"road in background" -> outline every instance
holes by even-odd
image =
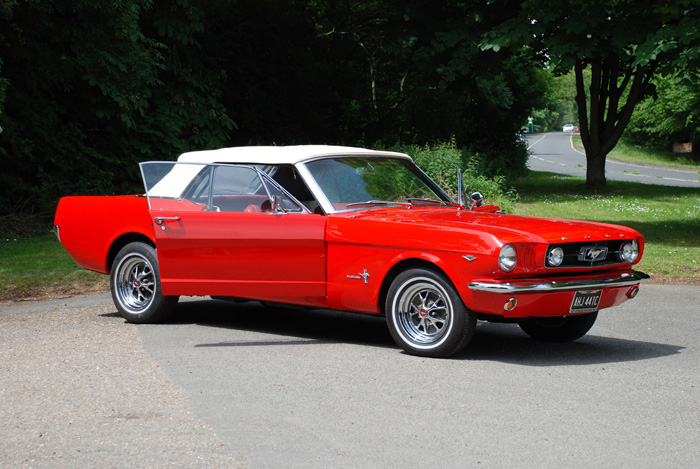
[[[586,177],[586,159],[584,153],[575,149],[572,143],[572,133],[556,132],[527,134],[528,145],[531,155],[528,161],[528,167],[535,171],[543,171],[582,177]],[[700,172],[696,170],[677,169],[614,161],[608,158],[606,162],[606,178],[609,180],[635,182],[649,184],[700,188]]]

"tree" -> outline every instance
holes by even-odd
[[[559,0],[526,0],[515,15],[492,30],[486,37],[483,48],[498,50],[504,46],[527,44],[545,58],[556,72],[563,74],[573,69],[576,79],[576,98],[581,136],[586,151],[587,167],[586,185],[596,186],[605,185],[605,163],[607,155],[616,145],[629,122],[636,104],[651,92],[651,79],[658,73],[691,73],[698,68],[700,56],[700,11],[695,0],[672,0],[661,2],[650,0],[593,0],[586,2],[568,2],[563,6]],[[583,71],[589,68],[591,75],[590,87],[586,89]]]
[[[551,131],[560,130],[564,124],[570,124],[578,122],[578,113],[575,99],[576,95],[576,89],[575,76],[573,72],[556,76],[550,68],[544,68],[546,79],[544,90],[545,103],[544,107],[533,110],[532,114],[535,131]],[[590,83],[590,72],[586,81]]]
[[[491,174],[523,170],[527,155],[524,147],[516,144],[515,132],[525,123],[531,108],[541,107],[544,74],[533,63],[531,50],[520,48],[502,54],[478,49],[481,36],[512,10],[475,1],[441,0],[364,0],[348,2],[253,0],[0,0],[0,126],[0,217],[18,213],[51,215],[57,199],[63,195],[125,193],[140,190],[137,161],[171,159],[183,151],[235,145],[323,143],[374,146],[452,142],[479,155]],[[519,0],[508,0],[509,6],[519,6]]]
[[[409,0],[373,0],[364,2],[327,2],[317,22],[325,26],[318,36],[335,50],[342,50],[347,73],[355,77],[350,130],[361,129],[360,137],[368,143],[430,143],[454,141],[460,147],[482,155],[488,173],[518,172],[524,169],[527,155],[515,142],[516,133],[526,122],[531,109],[542,106],[543,76],[528,50],[514,50],[501,54],[480,51],[479,44],[482,35],[500,21],[508,8],[496,8],[480,2]]]
[[[150,0],[90,0],[0,1],[0,56],[3,60],[0,81],[0,124],[4,129],[0,138],[0,216],[17,213],[51,215],[58,196],[79,193],[122,193],[141,190],[137,162],[149,159],[170,159],[185,149],[221,147],[234,125],[220,101],[220,71],[203,68],[199,59],[197,39],[202,33],[201,11],[195,0],[161,1],[157,10]]]
[[[694,83],[680,82],[672,77],[659,77],[654,80],[655,93],[638,104],[623,137],[628,142],[669,151],[674,143],[697,143],[700,137],[700,83]]]

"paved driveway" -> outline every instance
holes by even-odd
[[[603,312],[587,337],[570,344],[547,344],[530,340],[513,325],[481,324],[469,349],[450,360],[416,358],[399,352],[380,318],[322,311],[301,312],[265,307],[255,303],[234,304],[202,299],[183,301],[174,320],[168,324],[139,326],[123,323],[106,295],[0,308],[0,466],[177,466],[226,467],[236,464],[253,468],[404,467],[696,467],[700,454],[700,287],[645,285],[637,299]]]

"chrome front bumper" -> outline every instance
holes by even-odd
[[[577,280],[562,282],[553,281],[549,282],[543,282],[532,280],[527,280],[504,283],[478,282],[472,282],[468,284],[469,289],[476,291],[510,294],[529,292],[538,292],[542,293],[560,291],[588,289],[610,287],[618,287],[631,286],[650,279],[649,275],[642,272],[634,271],[631,273],[624,273],[613,277],[582,280]]]

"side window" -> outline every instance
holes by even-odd
[[[246,212],[250,213],[269,212],[275,209],[270,199],[279,205],[284,212],[301,212],[305,211],[296,202],[276,186],[273,180],[262,175],[250,166],[238,166],[218,165],[213,168],[212,202],[211,210],[223,212]]]
[[[240,165],[157,162],[141,163],[142,174],[150,206],[153,210],[153,205],[169,207],[175,204],[184,210],[205,210],[219,212],[270,212],[275,211],[307,213],[301,202],[282,185],[265,173],[251,166]],[[314,199],[300,180],[297,186],[302,196]]]
[[[199,205],[209,206],[209,197],[211,177],[211,167],[205,167],[184,193],[183,198],[184,199]]]
[[[268,183],[267,187],[273,200],[279,201],[282,209],[287,212],[303,212],[303,209],[283,192],[273,185]]]
[[[250,167],[228,166],[223,165],[214,167],[214,172],[212,190],[212,205],[211,210],[225,212],[263,212],[265,202],[269,203],[267,193],[257,172]]]
[[[319,206],[316,200],[297,171],[295,167],[291,165],[255,165],[272,178],[275,182],[281,186],[313,213]]]
[[[214,168],[215,173],[214,178],[213,191],[213,195],[217,196],[236,195],[263,195],[265,192],[261,181],[256,171],[249,167],[229,166],[222,165]]]

